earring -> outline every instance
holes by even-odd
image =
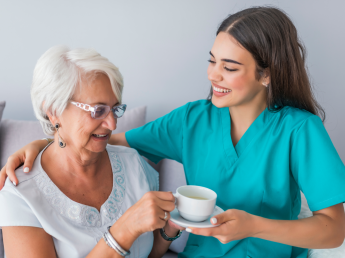
[[[262,82],[263,86],[268,87],[268,84],[263,83]]]
[[[62,148],[63,148],[67,145],[66,144],[62,138],[61,136],[60,138],[59,130],[58,130],[60,126],[57,122],[55,125],[55,129],[56,128],[58,135],[59,147]]]

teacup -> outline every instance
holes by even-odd
[[[195,222],[200,222],[204,221],[210,217],[214,210],[216,202],[217,196],[215,192],[210,189],[204,187],[191,185],[185,185],[187,186],[182,186],[177,189],[174,195],[176,199],[176,207],[182,217],[187,220]]]

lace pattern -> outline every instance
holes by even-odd
[[[86,227],[102,227],[119,218],[121,214],[120,209],[124,200],[126,185],[122,162],[117,154],[112,152],[108,152],[111,163],[113,175],[113,186],[112,191],[108,199],[102,206],[99,213],[96,208],[78,203],[70,199],[64,194],[60,190],[51,180],[44,171],[34,178],[38,188],[51,206],[61,215],[75,224]]]

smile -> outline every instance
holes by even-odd
[[[229,89],[226,89],[218,88],[214,86],[214,88],[213,86],[214,91],[221,93],[227,93],[233,91]]]
[[[102,138],[107,136],[107,134],[103,135],[97,134],[91,134],[94,136],[98,138]]]

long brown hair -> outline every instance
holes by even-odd
[[[318,115],[324,122],[325,118],[325,113],[323,109],[316,100],[313,94],[305,63],[306,50],[298,37],[296,28],[287,15],[280,9],[273,7],[255,7],[246,9],[229,16],[222,22],[217,31],[217,35],[221,32],[229,33],[233,37],[247,50],[251,53],[257,64],[257,70],[256,79],[259,80],[263,74],[265,68],[269,68],[271,81],[267,89],[267,107],[272,111],[277,111],[286,106],[294,107],[306,110],[313,114]],[[212,99],[212,87],[208,99]]]

